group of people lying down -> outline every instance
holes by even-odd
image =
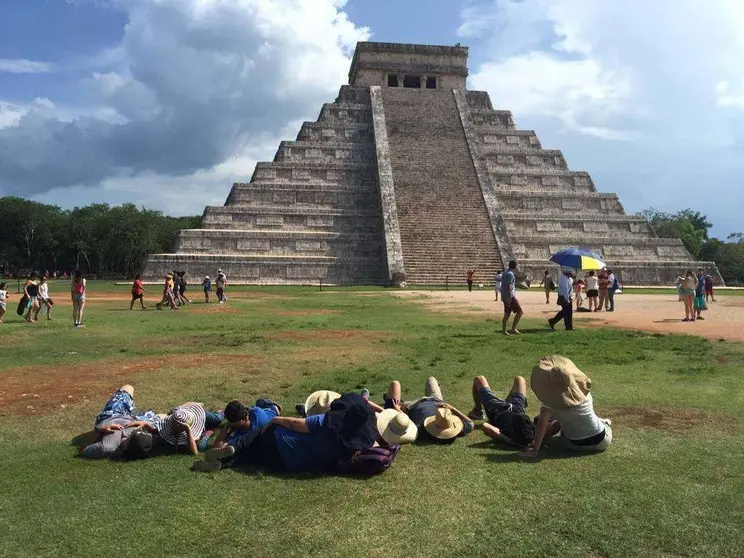
[[[384,448],[424,440],[435,443],[453,443],[458,437],[469,435],[476,427],[475,421],[483,421],[480,427],[486,435],[520,449],[524,458],[536,458],[546,437],[558,435],[566,448],[580,452],[599,452],[608,448],[612,440],[610,421],[596,416],[590,391],[591,381],[570,359],[555,355],[541,358],[532,370],[530,384],[541,405],[539,415],[533,419],[527,415],[527,381],[521,376],[515,377],[508,395],[502,399],[492,390],[484,376],[475,377],[472,385],[473,409],[466,415],[445,400],[438,381],[433,376],[427,380],[423,397],[412,401],[401,401],[401,383],[393,380],[381,404],[370,401],[368,392],[341,394],[326,390],[313,392],[298,409],[299,417],[283,416],[281,405],[267,398],[257,400],[252,407],[232,400],[220,411],[208,411],[198,402],[185,403],[163,416],[150,411],[138,415],[134,402],[134,387],[124,385],[114,393],[95,420],[96,441],[81,450],[81,457],[137,459],[169,451],[185,450],[194,455],[204,452],[204,459],[195,462],[192,469],[206,472],[249,464],[266,470],[294,472],[333,469],[339,461],[372,448]]]

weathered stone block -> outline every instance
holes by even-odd
[[[283,216],[271,215],[264,215],[262,216],[257,216],[255,219],[256,226],[281,226],[284,224],[284,220]]]
[[[237,240],[237,249],[240,251],[269,251],[271,247],[271,244],[269,240],[245,239],[247,240]]]
[[[584,230],[587,232],[608,232],[609,228],[607,223],[603,222],[586,221],[584,224]]]

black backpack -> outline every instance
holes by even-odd
[[[337,461],[333,467],[333,471],[338,474],[344,475],[363,476],[374,476],[385,472],[392,464],[401,449],[401,445],[392,445],[388,446],[373,447],[344,454]]]

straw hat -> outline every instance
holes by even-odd
[[[331,403],[341,397],[339,393],[327,390],[318,390],[320,391],[313,392],[307,399],[304,406],[306,416],[310,416],[323,414],[329,411],[331,406]]]
[[[543,404],[554,409],[562,409],[572,407],[583,403],[591,387],[591,381],[570,359],[557,355],[552,355],[541,358],[533,369],[530,381],[532,389]]]
[[[377,429],[379,434],[387,444],[400,444],[411,443],[416,439],[418,432],[417,427],[406,414],[395,409],[387,409],[377,414]]]
[[[164,419],[157,421],[156,425],[160,435],[166,442],[172,445],[184,445],[188,442],[186,433],[180,430],[179,426],[189,425],[193,438],[197,441],[204,432],[206,416],[204,409],[201,405],[195,404],[187,404],[176,408]]]
[[[429,434],[438,439],[445,440],[452,439],[461,433],[464,427],[463,422],[460,418],[453,414],[449,408],[443,407],[439,407],[435,415],[426,418],[424,422],[424,426]]]

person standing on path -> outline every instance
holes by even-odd
[[[713,291],[713,277],[709,274],[705,274],[705,300],[706,302],[710,301],[715,302]]]
[[[695,321],[694,301],[696,286],[697,288],[697,280],[694,274],[691,270],[688,270],[681,285],[680,294],[682,300],[684,304],[685,312],[685,317],[682,321],[686,322]]]
[[[38,321],[38,316],[43,306],[46,307],[47,320],[52,321],[54,320],[51,316],[52,307],[54,303],[51,297],[49,296],[48,285],[46,277],[41,277],[38,287],[39,287],[39,302],[35,310],[34,321]]]
[[[4,314],[6,313],[7,305],[8,294],[6,288],[6,283],[2,282],[0,285],[0,324],[3,323],[2,319]]]
[[[565,270],[559,279],[558,288],[558,303],[562,309],[551,319],[547,319],[551,329],[555,329],[555,324],[564,319],[565,330],[573,330],[572,316],[573,312],[572,300],[573,294],[573,278],[571,271]]]
[[[609,275],[606,268],[603,268],[600,272],[598,276],[598,284],[599,298],[598,305],[595,311],[601,311],[604,309],[609,308]]]
[[[495,277],[495,301],[499,301],[499,295],[501,288],[503,277],[503,271],[499,269]]]
[[[555,284],[553,279],[548,270],[546,270],[543,278],[539,286],[545,287],[544,288],[546,300],[546,304],[549,304],[550,292],[555,289]]]
[[[504,273],[501,288],[501,292],[504,310],[504,315],[502,321],[502,333],[505,335],[516,334],[522,334],[517,328],[519,322],[523,314],[520,304],[516,297],[516,280],[515,271],[517,266],[516,261],[512,260],[509,263],[509,269]],[[513,312],[515,315],[511,329],[507,332],[507,326],[509,318]]]
[[[698,272],[697,280],[698,282],[695,290],[694,307],[696,320],[705,320],[700,313],[707,308],[706,306],[704,293],[705,289],[705,273],[701,268]]]
[[[467,281],[468,291],[472,293],[472,287],[474,278],[475,270],[476,269],[468,269],[466,273],[467,275]]]
[[[599,283],[594,271],[592,269],[586,276],[586,287],[588,302],[588,311],[595,311],[598,309]]]
[[[71,286],[71,295],[73,307],[73,317],[74,327],[78,328],[83,327],[82,320],[86,296],[86,280],[80,270],[76,270],[74,276]]]
[[[606,310],[610,312],[614,312],[615,307],[614,302],[615,291],[619,289],[619,282],[616,276],[611,269],[607,269],[608,277],[608,296],[606,304]]]
[[[227,300],[224,294],[224,290],[227,285],[227,279],[222,269],[218,269],[218,274],[216,280],[216,292],[219,304],[223,304]]]
[[[210,301],[210,295],[212,286],[212,282],[209,276],[208,275],[203,279],[202,283],[205,299],[205,303],[209,303]]]
[[[23,318],[28,322],[35,322],[34,314],[36,313],[39,306],[38,289],[39,289],[37,280],[36,282],[37,274],[32,272],[24,285],[24,292],[26,300],[26,312]]]

